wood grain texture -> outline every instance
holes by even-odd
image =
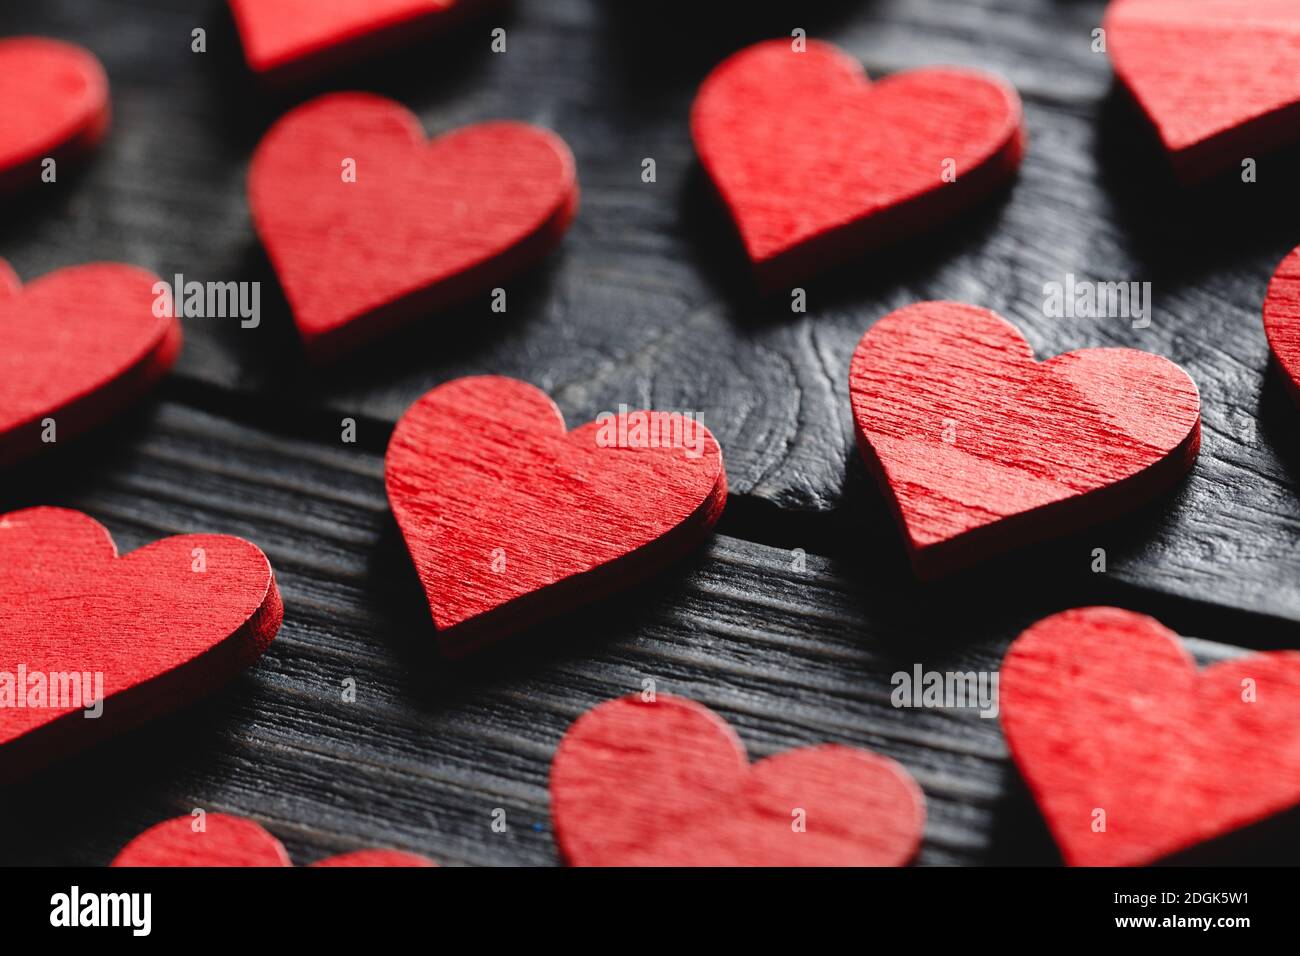
[[[1233,167],[1239,169],[1243,161],[1300,138],[1300,73],[1300,10],[1289,0],[1115,0],[1105,12],[1106,41],[1116,70],[1154,126],[1180,179],[1191,184]]]
[[[817,42],[797,48],[791,39],[777,39],[751,46],[727,58],[706,77],[691,110],[691,129],[697,152],[735,223],[761,289],[788,293],[792,285],[890,242],[934,229],[1014,177],[1024,152],[1023,112],[1016,92],[996,77],[967,70],[942,69],[912,70],[872,84],[855,61],[831,45]]]
[[[632,694],[600,705],[576,720],[556,750],[550,778],[551,805],[557,843],[571,866],[896,866],[909,862],[918,849],[925,822],[924,800],[919,786],[896,762],[864,750],[831,744],[788,751],[750,765],[744,747],[724,720],[695,702],[670,696]]]
[[[1293,397],[1300,404],[1300,249],[1296,249],[1284,260],[1273,277],[1264,306],[1264,325],[1270,348],[1279,373]]]
[[[134,267],[111,263],[96,263],[56,271],[20,287],[8,267],[0,259],[0,468],[73,438],[106,421],[147,392],[172,368],[181,345],[181,325],[174,317],[155,313],[154,275]]]
[[[80,442],[4,475],[0,508],[61,502],[102,518],[125,549],[178,532],[238,533],[269,553],[289,610],[268,655],[215,700],[97,748],[0,795],[0,814],[25,824],[6,834],[0,862],[105,864],[143,828],[198,806],[256,817],[287,844],[300,864],[362,847],[397,846],[453,865],[558,863],[548,810],[548,762],[569,724],[589,708],[657,681],[659,689],[703,702],[732,724],[754,758],[832,741],[896,758],[925,789],[928,811],[921,864],[1060,861],[1008,757],[997,723],[968,712],[893,709],[888,675],[921,662],[936,669],[995,670],[1014,635],[1049,613],[1095,602],[1132,608],[1220,643],[1188,642],[1201,661],[1233,655],[1223,644],[1294,647],[1300,604],[1300,455],[1293,404],[1272,375],[1259,307],[1276,265],[1296,244],[1295,152],[1262,157],[1258,184],[1216,184],[1189,197],[1172,187],[1163,150],[1113,84],[1108,58],[1089,51],[1102,0],[829,0],[813,8],[758,0],[745,13],[674,1],[650,6],[581,0],[518,3],[501,17],[511,52],[492,56],[486,29],[471,27],[287,95],[247,84],[240,46],[223,4],[193,0],[51,0],[0,7],[0,32],[53,34],[83,43],[103,59],[114,86],[115,129],[80,172],[0,215],[0,252],[29,277],[89,259],[125,260],[199,280],[262,280],[262,325],[186,317],[187,347],[159,405],[150,404]],[[1200,386],[1204,405],[1202,455],[1186,484],[1139,516],[926,588],[916,585],[888,510],[857,461],[847,389],[848,360],[866,328],[893,309],[930,298],[975,302],[1010,317],[1042,357],[1094,346],[1140,347],[1179,362]],[[530,631],[507,656],[460,666],[425,659],[429,617],[383,493],[381,457],[395,420],[432,386],[466,374],[511,374],[546,389],[572,423],[628,406],[698,411],[725,449],[731,494],[718,537],[662,580]],[[583,181],[583,208],[556,256],[510,285],[510,312],[497,317],[480,301],[404,331],[322,374],[309,365],[247,215],[247,163],[258,141],[281,113],[319,92],[368,89],[411,106],[431,135],[497,117],[554,128],[572,146]],[[699,83],[729,52],[788,33],[794,22],[845,50],[874,77],[945,63],[999,73],[1022,95],[1030,146],[1012,189],[933,236],[870,257],[811,286],[808,313],[753,301],[747,261],[697,164],[686,120]],[[1046,318],[1042,287],[1071,273],[1092,280],[1153,282],[1153,323]],[[1296,844],[1274,839],[1230,859],[1294,861]],[[357,418],[358,445],[340,445],[341,417]],[[189,51],[195,26],[209,30],[209,53]],[[1090,573],[1092,549],[1106,547],[1109,573]],[[644,157],[657,158],[657,183],[639,181]],[[506,810],[509,830],[492,832],[493,808]],[[342,702],[345,680],[356,680],[357,700]],[[93,813],[87,813],[86,781],[97,781]]]
[[[121,733],[215,691],[253,663],[271,643],[283,619],[283,607],[267,557],[248,541],[220,535],[175,535],[120,557],[107,530],[84,513],[59,508],[31,508],[0,514],[0,585],[5,612],[0,621],[0,780],[11,781],[110,736]]]
[[[132,839],[112,861],[113,867],[286,867],[292,865],[286,849],[270,832],[252,820],[224,814],[204,814],[201,818],[189,815],[177,817],[157,824]],[[392,850],[366,849],[329,857],[313,863],[313,867],[429,867],[437,865],[424,857]]]
[[[427,144],[417,119],[398,103],[368,94],[352,93],[319,97],[280,118],[257,147],[249,174],[249,201],[254,223],[276,270],[308,352],[319,358],[334,357],[397,326],[488,292],[545,256],[561,240],[577,209],[578,187],[572,154],[563,140],[546,130],[515,122],[482,123],[452,131]]]
[[[1071,610],[1036,623],[1012,644],[1001,671],[1002,721],[1011,751],[1070,865],[1144,865],[1300,805],[1300,652],[1282,652],[1238,657],[1197,672],[1195,661],[1176,635],[1151,618],[1107,607]]]
[[[486,28],[454,31],[401,55],[280,97],[239,85],[247,70],[225,8],[190,0],[150,0],[145,17],[107,0],[52,0],[0,9],[0,32],[45,33],[80,41],[101,56],[113,81],[117,126],[85,171],[0,218],[0,252],[27,277],[96,257],[138,262],[165,276],[264,282],[262,325],[186,317],[187,346],[177,368],[204,400],[258,423],[274,421],[333,439],[341,416],[357,417],[362,441],[381,451],[393,422],[430,387],[467,374],[507,374],[543,387],[575,423],[620,405],[697,411],[726,451],[732,515],[757,514],[746,535],[826,552],[859,548],[865,540],[902,568],[907,557],[882,499],[856,461],[846,376],[852,351],[869,325],[900,306],[922,300],[959,300],[993,309],[1016,323],[1041,357],[1096,346],[1133,347],[1163,355],[1185,368],[1203,393],[1203,447],[1187,483],[1142,516],[1006,567],[1008,575],[1033,575],[1043,563],[1068,580],[1104,546],[1109,576],[1150,591],[1300,622],[1300,450],[1293,404],[1271,374],[1259,309],[1277,263],[1297,245],[1300,186],[1289,172],[1297,153],[1262,156],[1258,183],[1214,183],[1190,199],[1171,182],[1163,149],[1114,82],[1108,56],[1091,52],[1091,31],[1102,22],[1102,0],[1024,0],[1011,9],[999,0],[830,0],[814,9],[762,1],[735,11],[562,0],[519,4],[499,15],[511,38],[508,54],[492,55]],[[494,316],[485,298],[399,334],[323,374],[309,366],[247,216],[247,163],[262,134],[283,111],[322,91],[368,89],[411,106],[432,136],[483,119],[512,118],[553,128],[572,146],[583,181],[583,208],[556,256],[509,286],[509,312]],[[810,287],[807,314],[753,301],[748,263],[697,162],[689,136],[689,109],[702,80],[725,56],[757,40],[790,34],[792,21],[840,47],[874,78],[942,63],[987,70],[1007,78],[1023,99],[1029,146],[1016,181],[1005,195],[932,236],[873,256]],[[1043,287],[1072,273],[1082,280],[1152,282],[1152,324],[1135,330],[1131,320],[1047,318]],[[187,37],[196,24],[209,31],[209,53],[192,54]],[[657,158],[657,183],[639,181],[644,157]]]
[[[530,630],[509,648],[455,665],[430,653],[429,611],[385,499],[382,453],[340,443],[332,426],[294,438],[166,402],[145,408],[83,443],[27,465],[0,488],[6,509],[39,502],[76,505],[108,523],[124,551],[180,531],[223,531],[256,540],[272,561],[287,610],[283,628],[259,663],[211,701],[96,748],[0,793],[0,816],[25,822],[0,845],[0,863],[108,863],[133,836],[162,819],[201,809],[252,817],[284,841],[298,864],[377,845],[423,854],[449,866],[559,863],[549,811],[548,778],[553,753],[571,723],[590,708],[654,682],[658,691],[705,704],[733,726],[754,760],[799,747],[832,743],[868,749],[899,761],[926,792],[927,822],[919,863],[1051,863],[1059,859],[1007,755],[998,723],[971,710],[895,709],[891,674],[910,670],[995,671],[1013,637],[1044,616],[1082,604],[1110,604],[1158,615],[1170,625],[1223,643],[1189,642],[1199,659],[1221,660],[1237,652],[1223,645],[1286,646],[1290,630],[1125,588],[1110,575],[1055,578],[1048,567],[1029,575],[955,579],[922,589],[910,571],[870,549],[832,558],[743,541],[724,533],[656,581]],[[1295,844],[1278,842],[1242,861],[1295,852]],[[101,781],[90,814],[83,795],[87,780]],[[506,833],[491,829],[497,808],[506,813]]]
[[[522,381],[483,375],[449,382],[424,395],[398,422],[385,457],[385,480],[388,498],[425,591],[441,648],[457,658],[543,619],[652,576],[700,545],[718,521],[726,501],[726,478],[721,452],[708,430],[681,415],[622,410],[568,432],[557,408],[545,393]]]
[[[42,37],[17,37],[0,39],[0,197],[40,186],[46,158],[55,160],[53,172],[57,175],[59,166],[69,167],[102,139],[110,123],[108,80],[99,61],[82,47]]]
[[[1181,368],[1164,358],[1137,350],[1101,349],[1076,351],[1037,362],[1019,330],[992,312],[960,303],[930,302],[903,307],[876,323],[859,342],[850,368],[849,387],[860,451],[893,504],[914,568],[927,579],[984,561],[994,554],[1092,525],[1132,510],[1171,488],[1194,465],[1200,441],[1200,402],[1196,386]]]

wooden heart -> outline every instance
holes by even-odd
[[[1300,5],[1290,0],[1117,0],[1108,7],[1104,21],[1109,52],[1116,72],[1155,127],[1180,180],[1191,184],[1300,137]]]
[[[221,686],[258,659],[278,631],[284,613],[268,559],[254,545],[235,537],[205,534],[168,537],[120,557],[107,530],[85,513],[44,506],[0,515],[0,680],[0,782],[23,776],[51,761],[185,705]]]
[[[894,761],[865,750],[829,744],[788,751],[750,765],[742,744],[724,720],[698,703],[661,694],[651,703],[635,695],[603,703],[578,719],[562,739],[551,766],[551,805],[557,842],[569,864],[585,866],[900,866],[915,856],[925,825],[924,795],[910,775]]]
[[[1115,608],[1082,608],[1055,615],[1032,625],[1009,649],[1000,673],[1001,720],[1010,750],[1066,860],[1071,865],[1142,865],[1256,822],[1300,803],[1300,652],[1253,654],[1199,670],[1178,637],[1151,618]]]
[[[945,68],[910,71],[870,85],[859,64],[828,43],[809,42],[805,52],[795,52],[789,40],[772,40],[749,47],[723,61],[704,81],[693,107],[690,125],[699,157],[735,222],[761,288],[773,292],[879,245],[930,229],[980,200],[1013,176],[1022,157],[1024,137],[1021,103],[1015,91],[998,79],[973,71]]]
[[[1270,284],[1263,308],[1265,330],[1274,359],[1293,398],[1300,403],[1300,248],[1287,257],[1279,267]]]
[[[43,160],[54,159],[56,177],[66,164],[75,161],[102,139],[110,123],[109,83],[100,62],[82,47],[42,37],[18,37],[0,41],[0,134],[0,197],[42,183]]]
[[[559,410],[544,392],[516,379],[487,376],[458,379],[433,389],[408,409],[396,426],[387,451],[385,473],[389,501],[427,595],[443,652],[457,657],[542,618],[590,601],[659,571],[701,543],[721,514],[727,494],[721,451],[709,430],[688,415],[621,411],[567,433]]]
[[[180,816],[155,825],[132,839],[111,862],[112,867],[288,867],[292,865],[288,854],[280,841],[254,821],[231,815],[212,813],[202,817]],[[392,850],[360,850],[319,860],[313,867],[431,867],[437,865],[423,856]]]
[[[326,70],[407,43],[451,26],[476,10],[498,5],[484,0],[229,0],[248,64],[253,71],[280,81],[300,82]]]
[[[253,159],[248,192],[254,222],[282,284],[307,350],[318,358],[332,358],[405,322],[482,294],[484,314],[490,315],[489,291],[540,260],[557,245],[575,215],[579,195],[575,167],[567,145],[554,133],[518,122],[492,122],[466,127],[426,142],[418,120],[398,103],[369,94],[345,93],[318,97],[281,118],[263,138]]]
[[[1180,367],[1159,356],[1131,349],[1086,349],[1038,362],[1020,331],[994,313],[957,302],[925,302],[896,310],[865,333],[852,358],[849,387],[859,449],[894,507],[914,569],[923,579],[938,576],[1008,549],[1073,531],[1136,507],[1170,487],[1192,467],[1200,445],[1200,405],[1197,387]]]
[[[21,288],[6,264],[0,259],[0,467],[71,438],[103,422],[139,398],[172,368],[180,348],[182,333],[178,319],[155,315],[154,275],[137,268],[115,264],[92,264],[63,269],[42,277]],[[54,420],[53,443],[46,419]]]

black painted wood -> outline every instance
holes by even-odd
[[[10,821],[0,862],[106,862],[134,831],[196,806],[247,813],[268,823],[301,862],[363,844],[409,847],[450,863],[552,863],[545,785],[551,752],[568,723],[589,706],[655,679],[661,690],[695,696],[732,720],[755,756],[826,739],[866,745],[897,757],[920,779],[931,805],[923,863],[1054,860],[1005,756],[997,724],[968,714],[898,711],[888,705],[889,674],[911,667],[991,669],[1023,625],[1062,608],[1103,600],[1144,611],[1216,643],[1197,646],[1208,658],[1231,652],[1220,645],[1295,646],[1300,609],[1300,454],[1296,412],[1269,377],[1258,309],[1272,268],[1299,239],[1293,153],[1260,162],[1261,183],[1221,182],[1187,195],[1168,188],[1161,161],[1089,43],[1101,2],[962,0],[858,0],[817,5],[746,4],[743,13],[702,11],[700,4],[522,0],[502,16],[291,95],[261,95],[245,79],[228,16],[220,0],[46,0],[0,9],[0,34],[36,32],[79,40],[104,58],[114,88],[115,128],[89,168],[0,212],[0,251],[27,279],[59,266],[106,257],[203,280],[262,280],[263,325],[244,331],[235,320],[186,319],[187,348],[161,399],[100,434],[0,480],[0,511],[35,502],[77,505],[107,523],[127,548],[175,531],[243,533],[270,553],[286,595],[286,627],[264,661],[218,698],[0,794],[0,818]],[[1022,327],[1041,355],[1097,344],[1145,347],[1185,364],[1205,396],[1205,449],[1191,479],[1143,514],[926,589],[913,584],[890,520],[852,452],[845,381],[849,355],[861,332],[888,310],[922,298],[957,298],[997,309]],[[619,601],[562,619],[487,660],[454,670],[428,655],[425,613],[382,495],[381,456],[393,420],[426,388],[457,375],[489,371],[521,376],[551,391],[573,423],[623,403],[698,410],[723,443],[733,495],[716,543],[680,570]],[[513,116],[555,127],[575,148],[583,190],[583,210],[559,254],[511,287],[506,317],[475,304],[382,343],[328,374],[308,370],[248,221],[243,191],[248,157],[260,134],[281,111],[316,91],[356,86],[409,103],[432,133],[486,117]],[[844,45],[876,75],[940,61],[1000,70],[1026,98],[1031,150],[1015,187],[945,233],[872,258],[810,286],[808,315],[750,297],[733,241],[698,172],[684,122],[697,81],[729,50],[796,25]],[[1082,279],[1154,283],[1153,325],[1046,319],[1041,287],[1072,272]],[[498,21],[510,31],[507,54],[491,55],[486,33]],[[358,444],[340,443],[341,417],[358,418]],[[194,27],[209,29],[209,53],[189,52]],[[641,158],[657,159],[658,182],[640,182]],[[1108,550],[1108,574],[1090,572],[1093,548]],[[508,810],[508,834],[489,830],[494,807]],[[808,571],[793,572],[791,548],[808,551]],[[339,699],[346,677],[358,683],[356,704]]]
[[[432,385],[462,374],[487,371],[518,375],[550,391],[575,422],[622,403],[697,410],[723,442],[733,491],[755,505],[822,514],[880,510],[876,489],[855,480],[845,373],[853,345],[869,325],[889,310],[922,298],[954,298],[997,309],[1022,327],[1041,356],[1093,345],[1131,345],[1164,354],[1186,366],[1205,396],[1205,446],[1194,475],[1139,524],[1101,530],[1060,558],[1056,574],[1073,574],[1104,546],[1111,573],[1137,586],[1300,621],[1300,453],[1296,414],[1270,377],[1259,309],[1271,270],[1300,239],[1294,153],[1260,160],[1260,183],[1220,182],[1188,195],[1174,190],[1149,136],[1112,84],[1108,61],[1089,47],[1101,2],[954,0],[828,2],[815,13],[782,3],[747,4],[744,11],[702,12],[697,4],[600,4],[594,0],[529,2],[418,49],[287,95],[259,94],[246,79],[224,4],[171,0],[137,3],[53,0],[0,13],[0,32],[44,32],[82,40],[107,61],[117,114],[113,135],[89,171],[35,197],[0,223],[0,251],[25,277],[91,258],[116,258],[202,280],[261,280],[264,284],[263,325],[247,331],[231,320],[189,319],[180,375],[244,400],[254,415],[308,414],[327,433],[348,413],[370,425],[377,444],[404,408]],[[508,315],[492,315],[485,300],[385,342],[326,374],[305,367],[285,307],[250,227],[243,193],[248,155],[263,131],[285,108],[323,88],[377,89],[412,106],[432,133],[484,118],[513,116],[555,127],[575,148],[584,195],[582,212],[559,255],[510,287]],[[842,44],[875,75],[942,61],[997,69],[1017,85],[1026,101],[1031,149],[1012,190],[942,234],[869,259],[809,288],[809,314],[792,316],[783,297],[764,303],[750,297],[736,245],[700,177],[685,120],[698,80],[727,52],[757,37],[788,32],[793,24]],[[1150,329],[1136,330],[1124,321],[1046,319],[1042,287],[1069,274],[1095,281],[1150,281],[1156,308]],[[870,542],[902,559],[896,533],[887,520],[820,521],[820,527],[848,532],[834,547]],[[499,21],[509,30],[506,54],[490,53],[487,30]],[[209,30],[209,53],[190,52],[190,30]],[[642,158],[656,158],[658,182],[641,183]]]

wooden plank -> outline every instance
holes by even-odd
[[[80,507],[107,524],[124,551],[177,532],[219,532],[247,536],[270,556],[285,602],[285,626],[263,659],[235,684],[198,708],[146,727],[0,792],[0,818],[14,822],[0,851],[0,864],[106,863],[131,836],[157,821],[198,807],[253,816],[286,842],[296,863],[366,846],[390,846],[426,854],[446,864],[548,864],[557,862],[548,815],[547,776],[552,752],[571,721],[593,705],[655,681],[656,690],[690,697],[715,709],[734,725],[754,758],[806,744],[831,741],[867,747],[899,760],[925,788],[929,812],[922,863],[1051,862],[1056,858],[1007,758],[998,723],[968,710],[900,710],[890,705],[891,674],[921,664],[926,670],[995,670],[1009,641],[1032,621],[1085,599],[1079,588],[1044,577],[933,590],[923,600],[909,580],[880,567],[804,555],[723,535],[654,583],[535,630],[485,659],[450,666],[433,655],[428,611],[386,504],[380,455],[360,448],[295,439],[168,402],[145,409],[94,439],[27,467],[0,489],[0,510],[41,502]],[[1088,594],[1087,600],[1114,600],[1219,640],[1247,640],[1239,616],[1215,623],[1192,609],[1167,614],[1142,595]],[[1194,645],[1202,659],[1220,659],[1234,650],[1202,641]],[[508,832],[492,832],[492,810],[506,809]],[[342,700],[347,680],[355,681],[355,703]]]
[[[1200,461],[1187,483],[1139,519],[1103,529],[1059,552],[1060,575],[1091,561],[1093,547],[1107,549],[1109,574],[1137,586],[1291,620],[1300,619],[1300,455],[1294,412],[1270,375],[1259,309],[1271,271],[1294,244],[1300,189],[1286,172],[1296,153],[1262,160],[1258,184],[1224,183],[1187,196],[1172,189],[1158,148],[1112,85],[1109,63],[1089,47],[1104,4],[1030,0],[1011,9],[995,0],[928,0],[825,4],[817,13],[761,2],[743,16],[581,0],[520,4],[502,20],[511,36],[506,55],[490,54],[486,26],[476,26],[334,79],[328,87],[364,87],[401,99],[435,132],[487,117],[514,117],[555,128],[575,149],[583,191],[583,209],[557,257],[510,287],[508,314],[494,317],[485,302],[439,317],[325,374],[309,370],[248,221],[244,192],[248,154],[275,115],[324,83],[292,96],[262,96],[246,85],[230,19],[221,6],[154,0],[145,11],[112,3],[25,4],[0,14],[0,32],[47,32],[86,42],[105,60],[113,85],[115,127],[91,169],[20,206],[0,221],[0,251],[26,278],[88,258],[115,258],[199,280],[262,280],[263,324],[251,331],[228,319],[187,319],[181,376],[239,398],[241,414],[298,422],[308,435],[335,431],[340,416],[357,415],[371,447],[382,447],[390,423],[428,387],[464,373],[493,372],[523,377],[553,394],[572,424],[623,403],[697,411],[723,444],[733,494],[767,517],[745,533],[766,536],[780,511],[813,511],[834,537],[822,550],[852,551],[865,540],[903,560],[897,534],[887,522],[852,523],[878,506],[877,491],[859,480],[848,417],[846,369],[854,343],[871,323],[894,308],[925,298],[953,298],[997,310],[1020,326],[1041,356],[1097,344],[1145,348],[1181,362],[1202,389],[1206,438]],[[687,132],[686,115],[698,81],[723,55],[750,40],[787,32],[792,23],[844,46],[875,75],[940,61],[992,69],[1012,80],[1026,101],[1030,151],[1011,192],[942,234],[869,259],[809,289],[809,313],[792,316],[784,299],[760,304],[749,297],[741,256],[698,170]],[[1072,274],[1087,281],[1151,281],[1155,310],[1149,329],[1120,320],[1053,319],[1044,315],[1044,285]],[[209,53],[189,52],[189,31],[198,24],[209,30]],[[656,158],[658,182],[640,182],[642,158]],[[1017,575],[1043,558],[1033,555],[1007,566]]]

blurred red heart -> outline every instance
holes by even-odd
[[[997,78],[969,70],[934,68],[897,74],[871,85],[857,62],[829,44],[809,42],[804,52],[795,52],[790,40],[770,40],[745,49],[723,61],[703,82],[692,111],[692,133],[700,159],[736,223],[761,288],[772,292],[879,245],[930,229],[984,197],[1013,176],[1022,158],[1024,136],[1021,104],[1015,91]]]
[[[54,159],[56,176],[65,162],[74,161],[103,138],[110,121],[109,83],[100,62],[86,50],[72,44],[40,37],[0,38],[0,171],[0,196],[41,183],[44,159]]]
[[[557,842],[569,864],[584,866],[901,866],[916,854],[926,819],[923,794],[911,776],[894,761],[862,749],[825,744],[789,751],[750,764],[740,740],[721,718],[696,702],[660,694],[652,703],[633,695],[601,704],[578,719],[562,739],[551,767],[551,804]]]
[[[140,397],[168,372],[174,363],[181,345],[181,327],[177,318],[155,315],[154,275],[131,266],[103,263],[57,270],[21,288],[6,264],[0,259],[0,467],[69,439],[107,420]],[[54,442],[47,442],[46,418],[54,419]]]
[[[498,5],[494,0],[315,0],[229,0],[249,67],[257,73],[295,81],[305,79],[322,71],[389,48],[405,44],[456,23],[474,11]]]
[[[485,315],[490,307],[485,293],[544,258],[559,242],[576,212],[578,189],[573,159],[564,141],[549,131],[518,122],[491,122],[463,128],[426,141],[418,120],[398,103],[369,94],[345,93],[316,98],[279,119],[258,146],[252,164],[248,193],[254,222],[279,277],[307,350],[319,358],[331,358],[404,322],[483,294]]]
[[[272,641],[282,622],[282,604],[269,563],[259,548],[239,538],[211,534],[171,536],[119,557],[108,530],[83,513],[57,508],[33,508],[0,515],[0,703],[0,781],[22,776],[57,758],[180,707],[216,689],[253,663]]]
[[[1084,608],[1064,612],[1035,623],[1011,645],[1000,671],[1001,719],[1008,746],[1069,865],[1143,865],[1300,804],[1300,652],[1253,654],[1199,670],[1179,638],[1152,618],[1113,608]]]
[[[1115,71],[1153,123],[1180,179],[1190,184],[1300,137],[1300,4],[1290,0],[1117,0],[1107,8],[1104,22],[1108,47]]]
[[[274,836],[252,820],[224,814],[212,813],[202,817],[180,816],[155,825],[132,839],[111,862],[112,867],[287,867],[292,865],[286,850]],[[393,850],[362,850],[326,858],[315,863],[313,867],[431,867],[437,865],[425,857]]]

